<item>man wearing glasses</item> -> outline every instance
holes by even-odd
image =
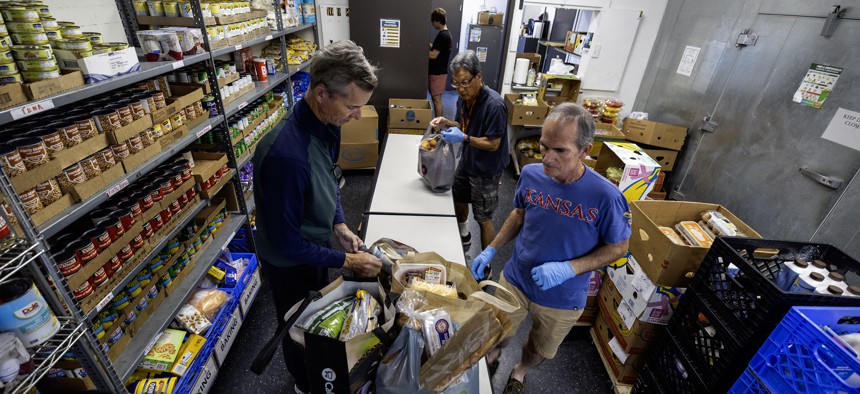
[[[284,324],[283,316],[294,304],[304,299],[310,290],[318,290],[328,285],[328,269],[346,268],[361,276],[376,276],[380,271],[381,261],[371,254],[359,251],[363,241],[346,226],[340,200],[340,171],[336,164],[339,155],[340,127],[352,119],[361,118],[361,107],[367,103],[377,83],[376,68],[367,61],[361,48],[350,41],[339,41],[327,46],[312,58],[309,70],[311,77],[310,88],[304,99],[297,102],[284,127],[263,137],[254,157],[254,197],[257,202],[257,229],[255,241],[264,276],[269,281],[279,323]],[[282,345],[287,368],[296,381],[295,391],[299,393],[309,392],[307,375],[302,355],[290,338],[285,335]],[[333,234],[345,252],[333,249],[328,244]]]
[[[498,190],[501,173],[508,164],[509,160],[506,134],[507,126],[507,109],[503,100],[499,94],[483,84],[479,59],[473,50],[457,54],[451,62],[450,68],[453,78],[452,86],[457,90],[459,97],[457,105],[456,121],[440,117],[433,119],[430,124],[437,130],[448,127],[443,133],[443,138],[452,144],[462,142],[464,146],[452,189],[461,240],[465,248],[471,244],[471,235],[466,227],[470,203],[474,218],[479,223],[482,250],[488,246],[495,236],[495,231],[492,221],[493,214],[498,205]]]

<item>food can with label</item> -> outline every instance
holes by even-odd
[[[13,62],[13,63],[4,64],[0,64],[0,76],[2,76],[14,74],[19,72],[18,69],[17,65]]]
[[[5,27],[9,32],[16,33],[42,33],[45,31],[42,23],[40,22],[8,21],[10,22],[5,22]]]
[[[60,29],[56,19],[48,17],[44,17],[39,19],[45,31]]]
[[[141,16],[149,16],[149,8],[146,0],[134,0],[133,3],[136,15]]]
[[[54,59],[53,52],[49,46],[41,45],[13,45],[11,48],[11,52],[15,60],[47,60]],[[6,57],[0,56],[1,59]]]
[[[83,38],[87,39],[93,44],[101,43],[103,42],[103,38],[101,33],[97,32],[83,32]]]
[[[39,12],[32,10],[28,10],[24,7],[16,6],[10,6],[8,7],[0,8],[0,13],[5,21],[19,21],[38,22],[40,19]]]
[[[11,37],[14,44],[19,45],[45,45],[49,44],[48,36],[43,32],[39,33],[11,33]]]
[[[178,2],[174,1],[163,1],[164,17],[177,17],[181,15],[178,9]]]
[[[51,79],[59,78],[61,75],[59,68],[56,68],[45,71],[25,71],[21,73],[25,81],[29,83],[41,81]]]
[[[60,31],[63,37],[68,38],[81,38],[83,35],[82,29],[76,25],[67,25],[65,26],[61,26]]]
[[[92,53],[93,55],[97,55],[110,53],[114,52],[110,45],[104,44],[94,44],[93,47]]]
[[[73,51],[92,51],[92,43],[89,39],[85,38],[66,38],[57,41],[58,49]]]
[[[50,60],[23,60],[17,62],[19,69],[23,71],[49,71],[58,67],[57,61],[52,59]]]

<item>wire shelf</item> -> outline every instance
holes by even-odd
[[[37,259],[42,253],[41,251],[36,251],[37,245],[30,245],[26,239],[17,239],[11,247],[0,253],[0,284],[4,284],[8,281],[20,271],[33,261]]]
[[[47,373],[81,338],[86,333],[86,327],[83,322],[79,323],[70,317],[58,317],[61,326],[57,333],[50,339],[38,347],[32,354],[36,367],[33,372],[15,386],[11,390],[7,387],[6,393],[14,394],[21,393],[26,393],[33,389],[36,385]]]

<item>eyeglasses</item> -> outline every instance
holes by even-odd
[[[451,84],[451,87],[455,89],[464,88],[469,86],[473,82],[476,77],[477,76],[473,76],[468,82],[463,82],[459,83],[455,82]]]

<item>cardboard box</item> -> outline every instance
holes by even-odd
[[[9,84],[0,85],[0,109],[4,109],[16,106],[24,103],[28,101],[23,85],[19,83],[13,83]]]
[[[180,140],[189,133],[189,128],[185,125],[183,125],[178,128],[174,128],[172,132],[168,134],[164,134],[158,141],[159,144],[163,150],[167,149],[171,145]]]
[[[576,102],[581,88],[581,80],[576,75],[566,75],[544,74],[539,86],[538,95],[548,106],[553,107],[565,102]],[[557,96],[546,96],[547,89],[550,88],[562,88]]]
[[[202,348],[206,341],[205,337],[195,334],[191,334],[187,340],[183,344],[176,359],[169,372],[174,375],[179,376],[183,376],[187,369],[195,359],[202,349]]]
[[[103,172],[98,176],[83,183],[71,186],[69,192],[77,203],[84,201],[95,194],[104,190],[118,180],[125,174],[122,166],[117,165]]]
[[[61,169],[61,170],[73,164],[78,162],[95,153],[108,147],[109,145],[108,137],[104,134],[97,134],[91,138],[71,148],[67,148],[59,152],[55,153],[53,161],[57,162]]]
[[[137,135],[141,132],[153,126],[151,117],[145,116],[128,125],[113,131],[109,131],[105,133],[108,137],[108,141],[112,144],[118,144],[127,140],[132,137]]]
[[[341,144],[340,155],[338,163],[342,169],[356,169],[375,168],[378,160],[378,142],[367,143]]]
[[[374,142],[378,141],[379,118],[376,109],[371,105],[366,105],[361,108],[361,118],[356,120],[354,119],[345,124],[341,128],[341,144],[350,144]]]
[[[595,123],[595,134],[593,142],[593,147],[589,155],[593,157],[598,157],[604,142],[610,141],[613,142],[622,142],[626,140],[626,137],[624,133],[612,124],[602,123]]]
[[[540,67],[542,56],[537,53],[517,53],[515,59],[525,58],[530,60],[529,67],[535,69],[536,71],[541,69]]]
[[[680,150],[683,146],[687,133],[687,128],[682,126],[678,126],[652,121],[627,118],[624,121],[622,130],[625,132],[628,140],[638,142],[649,145],[674,150]]]
[[[213,185],[209,188],[205,190],[201,190],[199,193],[200,197],[206,199],[211,199],[223,189],[225,185],[229,184],[236,170],[230,169],[227,173],[223,174],[223,176]]]
[[[134,170],[150,160],[158,154],[162,150],[159,144],[154,143],[137,153],[129,156],[122,160],[122,166],[127,174]]]
[[[478,13],[478,25],[503,26],[504,22],[504,13],[495,13],[487,11],[482,11]]]
[[[660,165],[646,154],[636,145],[631,143],[605,142],[602,147],[594,169],[599,173],[604,175],[609,167],[621,168],[623,172],[622,177],[617,185],[628,201],[644,199],[653,188],[661,170]]]
[[[430,122],[434,117],[430,102],[425,99],[389,99],[389,111],[388,128],[403,129],[426,129]]]
[[[210,201],[210,205],[205,207],[196,215],[194,220],[197,225],[201,227],[206,226],[213,221],[220,211],[226,207],[226,201],[222,198],[217,198]]]
[[[83,74],[79,71],[72,71],[70,72],[64,72],[61,77],[32,83],[24,84],[25,93],[31,100],[35,100],[51,96],[61,92],[73,89],[84,85],[84,81]]]
[[[591,331],[592,338],[610,377],[616,383],[633,384],[637,380],[639,371],[643,368],[648,355],[647,352],[640,354],[627,354],[617,346],[618,342],[614,336],[604,316],[598,313]]]
[[[190,105],[203,99],[204,96],[202,88],[194,86],[178,85],[171,85],[171,91],[173,95],[170,100],[171,103],[175,105],[175,109],[174,113],[179,111]]]
[[[63,170],[63,168],[57,160],[50,160],[50,161],[16,176],[10,178],[10,181],[16,192],[20,194],[51,178],[53,178],[61,174]]]
[[[671,201],[635,201],[630,204],[632,215],[632,233],[629,246],[631,254],[653,283],[664,286],[687,287],[709,249],[708,248],[674,244],[657,226],[674,227],[677,223],[687,220],[696,221],[701,220],[701,213],[711,209],[720,212],[749,237],[762,238],[759,234],[721,205],[695,202]]]
[[[623,308],[618,308],[617,311],[627,327],[632,327],[637,320],[644,322],[660,325],[668,324],[674,310],[686,289],[682,287],[658,286],[652,282],[633,256],[628,253],[627,259],[620,259],[607,267],[607,276],[623,298],[622,303]]]
[[[588,295],[585,306],[583,309],[583,313],[577,321],[578,324],[592,324],[598,312],[597,296],[601,287],[605,274],[605,267],[603,269],[592,271],[589,280]]]
[[[151,111],[150,116],[151,116],[153,125],[157,124],[161,124],[163,121],[168,119],[172,114],[176,113],[179,109],[177,105],[171,103],[167,103],[167,105],[163,108]]]
[[[521,94],[505,94],[505,101],[508,112],[508,120],[511,125],[542,125],[548,111],[548,107],[544,101],[537,97],[537,105],[533,106],[521,104],[517,104],[517,100],[521,97]]]
[[[677,158],[679,152],[677,151],[665,149],[661,149],[643,148],[646,154],[647,154],[661,165],[661,171],[664,172],[672,171]]]
[[[619,312],[619,308],[626,308],[623,298],[612,281],[607,279],[597,298],[599,313],[602,318],[609,328],[612,334],[617,340],[620,349],[629,354],[641,354],[647,352],[650,346],[655,345],[663,331],[661,325],[646,322],[636,319],[632,325],[627,325]]]
[[[122,75],[138,71],[141,69],[134,46],[126,49],[109,53],[95,55],[80,59],[76,57],[75,52],[66,50],[57,49],[53,50],[59,66],[62,70],[78,70],[82,72],[84,79],[87,84],[92,84],[113,78]]]
[[[215,175],[218,170],[227,164],[227,157],[225,153],[192,152],[192,156],[195,165],[192,169],[192,174],[197,183],[202,183],[214,175]]]
[[[39,226],[55,216],[63,212],[74,204],[72,196],[68,194],[64,194],[61,198],[55,201],[38,212],[29,216],[36,226]]]
[[[389,128],[387,132],[390,134],[394,134],[415,135],[424,135],[426,131],[426,129],[395,129]]]
[[[184,331],[169,329],[165,329],[160,335],[158,339],[149,351],[145,356],[139,367],[141,369],[162,372],[167,371],[171,368],[179,353],[185,335]]]
[[[124,332],[120,324],[115,324],[106,332],[104,337],[98,342],[101,344],[105,344],[108,338],[112,338],[119,335],[121,337],[112,345],[111,345],[107,353],[108,358],[114,363],[122,353],[131,340],[131,336]]]

